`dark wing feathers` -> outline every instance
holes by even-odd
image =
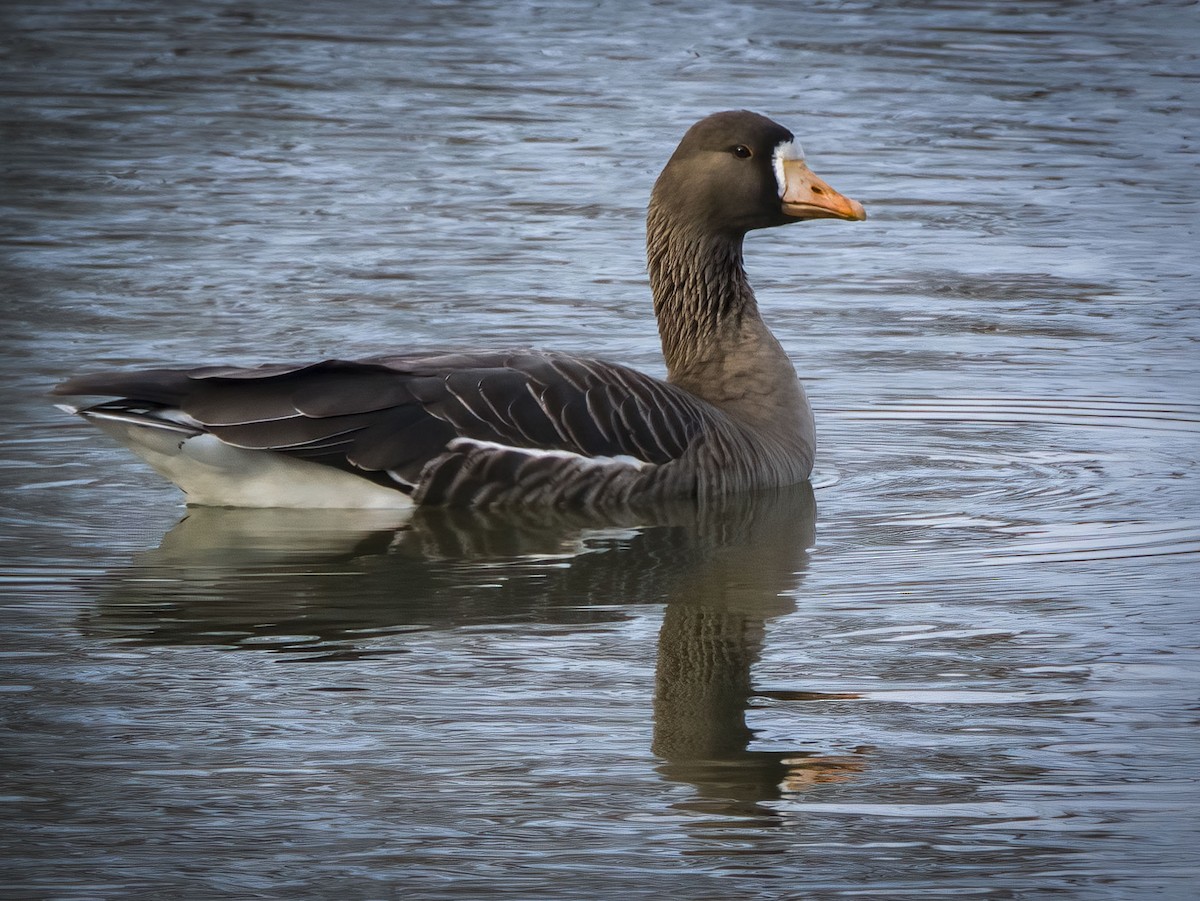
[[[492,406],[503,411],[500,419],[510,424],[510,433],[521,446],[543,448],[556,447],[561,440],[559,433],[537,398],[536,390],[523,376],[519,385],[511,392],[504,392],[508,402],[503,406],[493,399]],[[484,393],[490,395],[489,386],[485,386]]]
[[[365,413],[413,404],[414,398],[408,383],[389,372],[373,371],[356,373],[349,379],[340,370],[328,373],[321,373],[305,381],[303,389],[293,392],[292,400],[297,410],[307,416],[318,417],[333,416],[356,412]]]
[[[349,416],[314,419],[296,415],[286,419],[273,419],[245,422],[237,424],[204,424],[208,431],[227,443],[242,448],[261,450],[275,450],[286,452],[310,445],[328,445],[334,442],[349,444],[357,434],[372,424],[371,414],[354,414]]]
[[[252,367],[222,366],[206,366],[183,370],[184,374],[189,378],[195,380],[212,378],[246,380],[265,379],[316,368],[324,367],[328,363],[303,363],[301,364],[263,364]]]
[[[520,448],[567,451],[587,456],[627,456],[658,465],[678,458],[712,421],[713,409],[674,387],[621,366],[558,354],[518,353],[445,353],[249,368],[215,367],[187,370],[151,370],[80,377],[61,384],[55,393],[122,395],[130,400],[178,407],[223,440],[241,447],[275,450],[351,470],[392,474],[415,486],[427,462],[443,454],[456,437]],[[522,455],[501,455],[485,464],[477,454],[465,454],[460,464],[442,466],[421,489],[427,502],[439,497],[439,481],[516,477]],[[484,467],[486,472],[452,472],[457,466]]]
[[[430,416],[420,408],[410,408],[387,415],[370,428],[359,434],[348,454],[349,463],[362,469],[378,471],[393,471],[406,482],[416,485],[425,464],[443,450],[450,441],[457,437],[457,432],[450,424]]]
[[[268,423],[300,417],[293,396],[302,379],[294,375],[284,375],[275,379],[250,382],[220,378],[206,379],[192,383],[189,391],[177,402],[184,412],[210,427],[225,426],[236,426],[247,423]]]

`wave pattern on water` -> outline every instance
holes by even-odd
[[[1196,435],[1200,433],[1200,407],[1176,402],[1075,395],[1052,398],[967,395],[937,398],[883,399],[867,405],[822,410],[839,441],[852,445],[862,422],[871,424],[870,455],[831,471],[818,466],[818,488],[852,490],[887,500],[877,510],[850,516],[875,523],[894,539],[879,547],[846,550],[877,565],[910,572],[917,563],[969,566],[1031,566],[1161,558],[1187,564],[1200,549],[1200,521],[1187,516],[1186,497],[1196,497],[1188,475],[1196,466]],[[913,454],[912,435],[926,425],[924,453]],[[1154,479],[1130,491],[1128,479]],[[1162,490],[1173,481],[1177,491]]]
[[[847,418],[862,419],[914,419],[951,422],[1046,423],[1076,427],[1085,426],[1116,428],[1154,429],[1200,433],[1200,405],[1183,405],[1161,401],[1141,401],[1105,397],[1071,396],[1047,398],[976,397],[965,396],[911,401],[881,401],[871,407],[830,410]]]

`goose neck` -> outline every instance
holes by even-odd
[[[748,324],[759,320],[756,302],[743,266],[743,235],[720,234],[675,227],[652,214],[648,219],[647,240],[648,266],[656,316],[669,376],[673,382],[686,381],[689,372],[728,354]]]

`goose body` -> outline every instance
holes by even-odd
[[[380,508],[418,504],[630,506],[679,497],[704,498],[801,482],[811,473],[815,442],[811,409],[789,359],[760,317],[741,260],[745,232],[812,218],[865,219],[861,205],[833,191],[804,165],[790,132],[763,116],[741,111],[711,115],[690,128],[654,186],[647,219],[647,253],[655,310],[668,371],[666,382],[604,360],[540,351],[422,352],[305,364],[107,372],[68,379],[54,393],[119,397],[75,411],[123,442],[184,491],[189,503],[225,506]]]

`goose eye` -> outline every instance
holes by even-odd
[[[739,144],[732,149],[733,154],[739,158],[744,159],[752,157],[753,153],[747,146]]]

